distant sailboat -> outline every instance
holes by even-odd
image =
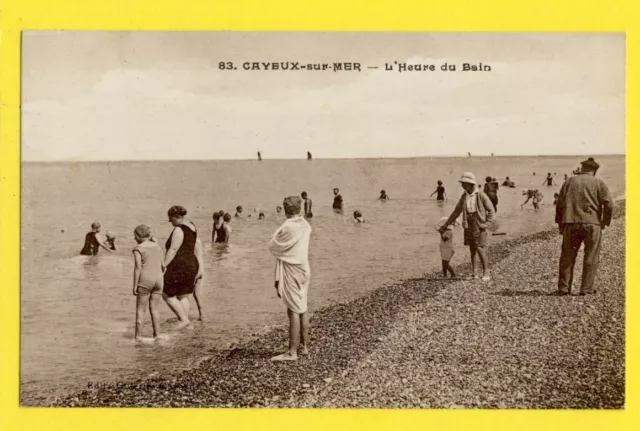
[[[494,155],[494,153],[491,153],[492,158]]]
[[[262,161],[262,159],[260,151],[257,152],[258,160],[258,161]]]
[[[312,160],[312,155],[308,150],[307,153],[307,160]]]
[[[469,151],[468,153],[468,157],[471,157],[471,153]]]

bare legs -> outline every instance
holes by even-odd
[[[180,322],[178,328],[184,327],[191,324],[191,323],[188,317],[189,308],[188,295],[181,295],[174,297],[170,297],[163,293],[163,298],[172,311],[176,314]],[[186,304],[186,310],[185,307],[185,302]]]
[[[304,355],[308,354],[307,343],[308,339],[309,317],[307,312],[300,314],[294,312],[288,309],[287,312],[289,319],[290,326],[289,335],[289,346],[288,351],[270,359],[273,361],[293,361],[298,359],[298,350],[300,347],[301,351],[300,354]]]
[[[454,278],[456,277],[455,273],[453,269],[450,265],[450,262],[448,261],[442,260],[442,265],[443,275],[446,279],[448,273],[450,273],[452,278]]]
[[[156,338],[159,333],[158,327],[159,317],[158,311],[160,296],[153,294],[137,294],[136,312],[135,333],[135,340],[141,340],[147,305],[149,308],[151,317],[151,321],[153,329],[153,337]]]
[[[300,330],[300,347],[299,345],[301,355],[308,355],[307,341],[308,341],[309,318],[309,314],[306,312],[300,315],[301,332]]]
[[[187,294],[185,295],[178,295],[177,298],[181,305],[183,310],[184,310],[184,315],[186,316],[186,320],[189,320],[190,304],[189,299],[189,295]]]
[[[159,312],[160,302],[161,296],[156,294],[152,294],[150,299],[149,306],[153,331],[153,335],[155,339],[159,334]]]
[[[300,330],[301,324],[300,320],[300,315],[297,314],[288,309],[287,312],[289,317],[290,327],[289,352],[288,350],[289,355],[297,357],[297,351],[300,339]]]
[[[198,320],[203,320],[203,315],[201,299],[203,294],[202,295],[203,283],[203,278],[201,277],[195,282],[195,286],[193,295],[197,306],[198,312],[199,315]]]
[[[476,276],[476,254],[479,256],[482,267],[483,273],[483,279],[488,279],[488,261],[485,247],[479,247],[471,244],[470,248],[471,264],[472,268],[472,272],[474,279]]]
[[[142,337],[142,328],[143,328],[147,305],[149,301],[149,297],[152,295],[138,293],[137,297],[136,308],[135,334],[135,339],[139,341]]]

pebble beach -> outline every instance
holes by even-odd
[[[489,246],[492,281],[442,280],[439,273],[384,286],[354,301],[317,310],[312,314],[310,334],[310,356],[288,363],[271,363],[268,358],[285,350],[288,330],[283,326],[228,350],[214,350],[195,368],[145,379],[124,381],[112,384],[89,383],[86,390],[53,401],[53,406],[82,407],[178,407],[453,408],[624,409],[625,396],[625,202],[617,201],[612,226],[604,232],[595,296],[556,296],[557,270],[561,239],[556,230],[541,232]],[[459,276],[469,274],[468,253],[458,253],[452,262]],[[574,284],[574,295],[579,284],[582,262],[579,257]]]

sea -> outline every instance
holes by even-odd
[[[349,159],[226,161],[22,163],[21,262],[21,405],[46,405],[52,399],[86,387],[88,382],[104,382],[147,377],[194,366],[213,352],[287,324],[286,310],[273,289],[274,259],[267,250],[268,240],[285,218],[275,210],[285,197],[306,191],[313,202],[312,236],[310,248],[312,279],[309,295],[310,312],[332,304],[350,301],[377,288],[440,269],[440,258],[435,223],[452,211],[463,190],[457,182],[463,172],[471,171],[483,183],[486,176],[496,177],[500,183],[508,176],[516,182],[517,188],[500,188],[497,218],[490,239],[493,243],[550,228],[554,223],[553,194],[559,190],[565,174],[570,174],[585,157],[477,157],[465,158]],[[162,302],[161,329],[168,337],[150,345],[133,343],[135,298],[132,294],[134,227],[143,223],[150,225],[159,243],[164,244],[172,229],[166,211],[175,204],[185,207],[204,244],[204,321],[195,323],[193,330],[171,331],[173,312]],[[78,255],[93,221],[101,222],[103,232],[114,233],[120,252],[87,257]],[[595,157],[602,167],[597,175],[605,180],[616,198],[625,195],[625,156]],[[232,234],[229,246],[211,245],[212,213],[221,210],[234,214],[237,205],[244,206],[243,218],[231,220]],[[535,211],[530,203],[521,210],[523,188],[538,188],[545,195],[540,211]],[[468,253],[462,245],[462,230],[456,227],[454,267],[468,261]],[[332,211],[333,187],[339,187],[345,203],[342,215]],[[430,198],[439,180],[443,181],[449,199],[443,203]],[[542,185],[547,173],[555,174],[557,186]],[[368,223],[354,223],[353,211],[360,210]],[[386,202],[377,200],[382,189],[392,198]],[[194,321],[198,313],[192,299],[191,314]],[[152,335],[148,314],[145,335]],[[258,212],[265,212],[265,220],[258,220]]]

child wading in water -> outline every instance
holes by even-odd
[[[483,269],[482,281],[489,281],[488,265],[488,261],[485,248],[487,244],[487,228],[493,221],[495,215],[493,205],[488,196],[478,189],[474,173],[469,172],[465,172],[459,181],[462,187],[465,191],[461,197],[452,214],[447,220],[438,230],[442,234],[446,231],[447,227],[453,224],[462,213],[462,222],[464,230],[464,245],[469,246],[471,259],[472,273],[472,278],[478,278],[475,273],[476,263],[476,254],[479,255],[481,264]]]
[[[162,249],[152,240],[150,227],[146,225],[139,225],[134,231],[134,235],[135,239],[138,244],[133,250],[135,262],[133,286],[133,295],[137,297],[135,332],[135,340],[142,340],[142,330],[147,306],[149,307],[154,338],[158,337],[158,330],[159,316],[158,311],[162,298],[162,294],[164,283],[163,270],[164,272],[163,261],[164,258]]]
[[[448,273],[450,273],[452,278],[456,278],[456,275],[453,269],[450,265],[450,261],[455,253],[453,247],[453,231],[451,226],[448,226],[441,235],[440,248],[442,263],[443,276],[446,278]],[[439,220],[436,227],[438,230],[443,226],[444,226],[448,219],[447,217],[444,217]]]

